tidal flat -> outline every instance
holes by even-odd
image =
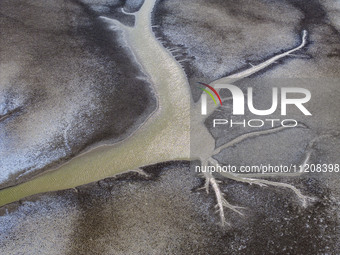
[[[294,110],[289,114],[302,124],[297,128],[268,133],[266,128],[214,129],[211,124],[214,118],[228,119],[231,109],[230,93],[222,90],[224,108],[218,108],[203,122],[214,140],[216,148],[229,143],[233,144],[213,156],[221,164],[243,165],[276,164],[308,164],[339,163],[340,145],[339,141],[340,63],[339,5],[330,1],[245,1],[193,0],[127,1],[85,0],[67,2],[1,1],[0,8],[8,11],[0,17],[10,36],[1,38],[1,82],[0,151],[1,155],[0,174],[4,180],[3,187],[14,186],[0,191],[0,252],[6,254],[296,254],[336,254],[340,253],[339,238],[340,202],[339,173],[307,173],[299,176],[271,175],[266,180],[293,185],[303,194],[314,199],[305,207],[293,191],[282,187],[252,185],[217,174],[220,190],[230,204],[241,207],[242,216],[226,208],[225,214],[227,225],[222,227],[219,215],[215,213],[217,200],[211,187],[209,195],[203,190],[204,178],[193,171],[190,144],[190,120],[183,121],[192,105],[200,100],[202,91],[197,88],[197,82],[209,83],[250,68],[301,44],[303,31],[307,32],[306,45],[293,55],[285,57],[247,78],[234,83],[245,92],[248,85],[254,86],[256,107],[263,108],[270,106],[270,93],[272,86],[281,87],[296,83],[311,90],[312,100],[305,106],[314,114],[311,119]],[[129,14],[150,6],[156,4],[147,16]],[[53,14],[58,23],[44,23]],[[131,32],[135,21],[142,29]],[[32,15],[47,8],[46,15]],[[118,175],[129,170],[138,171]],[[272,118],[281,118],[276,112]],[[237,144],[232,142],[244,136]],[[253,117],[247,112],[245,118]]]
[[[0,127],[0,188],[4,188],[22,183],[45,171],[55,167],[90,148],[104,143],[109,144],[120,141],[128,136],[140,126],[156,108],[156,100],[146,74],[141,71],[130,51],[122,41],[118,32],[108,31],[106,25],[97,17],[101,14],[93,6],[77,1],[1,1],[1,46]],[[110,9],[120,8],[125,3],[110,4]]]
[[[269,251],[274,254],[332,254],[338,251],[338,242],[337,214],[339,207],[330,190],[315,178],[298,178],[293,181],[304,185],[306,191],[321,199],[306,209],[302,209],[298,201],[292,197],[291,193],[282,189],[251,186],[232,181],[225,182],[222,188],[229,200],[245,207],[246,217],[241,217],[235,212],[228,212],[228,220],[233,224],[226,228],[221,228],[218,217],[214,216],[213,197],[200,190],[203,181],[191,170],[188,162],[168,162],[143,169],[149,176],[145,177],[132,173],[103,180],[73,189],[34,196],[26,200],[1,208],[0,227],[0,252],[4,254],[166,254],[262,254]]]

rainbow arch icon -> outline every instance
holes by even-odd
[[[207,88],[209,88],[217,97],[219,101],[221,106],[223,105],[222,102],[222,101],[217,91],[211,86],[207,84],[201,82],[197,82],[200,84],[206,87]],[[213,100],[215,104],[216,106],[217,104],[217,102],[213,95],[209,90],[202,88],[200,88],[200,89],[208,94]]]

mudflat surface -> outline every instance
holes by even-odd
[[[339,251],[336,246],[338,241],[337,224],[337,211],[339,207],[329,188],[313,177],[296,178],[293,183],[300,183],[305,193],[315,196],[319,199],[304,210],[298,201],[288,190],[275,188],[252,186],[231,181],[224,182],[221,187],[230,202],[244,207],[244,217],[227,210],[227,220],[232,225],[222,228],[219,223],[219,217],[214,212],[214,196],[198,189],[203,183],[189,167],[188,163],[174,162],[145,168],[148,178],[132,174],[104,180],[70,190],[36,196],[22,202],[3,207],[1,211],[0,251],[4,254],[159,254],[325,254],[335,254]]]
[[[117,13],[125,4],[121,1],[98,1],[97,5],[79,1],[0,1],[1,21],[0,57],[1,67],[0,83],[0,188],[20,183],[51,167],[68,159],[89,147],[103,141],[107,143],[123,139],[139,126],[156,107],[156,102],[146,75],[142,71],[120,37],[119,32],[113,31],[98,17],[107,11]],[[138,8],[136,4],[130,3],[127,7]],[[104,9],[96,8],[99,3]]]
[[[171,162],[144,168],[149,177],[145,177],[132,173],[104,180],[73,189],[34,196],[1,208],[0,227],[0,253],[9,254],[304,254],[340,254],[339,237],[339,209],[340,202],[339,173],[309,173],[296,177],[272,177],[268,180],[292,184],[301,190],[302,194],[316,198],[304,208],[294,193],[287,189],[275,187],[261,187],[232,181],[217,175],[226,199],[232,204],[244,207],[242,217],[226,208],[226,219],[231,225],[221,228],[219,218],[215,211],[216,199],[211,189],[209,195],[199,188],[203,186],[203,179],[195,173],[187,162]],[[246,139],[214,156],[220,163],[236,165],[257,165],[264,162],[274,164],[301,164],[309,152],[309,163],[339,163],[339,90],[340,66],[339,6],[330,1],[241,1],[165,0],[159,1],[154,12],[154,31],[165,47],[178,49],[173,54],[184,67],[192,89],[193,97],[197,100],[200,94],[196,87],[196,81],[209,82],[250,67],[249,63],[256,64],[301,43],[301,30],[308,30],[308,45],[295,56],[285,58],[248,79],[235,84],[244,90],[250,83],[255,89],[255,100],[260,103],[258,107],[269,107],[268,91],[274,84],[282,86],[297,79],[311,90],[313,101],[307,105],[314,118],[301,117],[298,111],[291,114],[305,125],[303,127]],[[130,25],[133,20],[119,11],[123,3],[119,1],[85,1],[80,4],[87,15],[95,17],[105,14]],[[228,118],[231,103],[226,100],[227,112],[215,111],[206,121],[207,127],[215,138],[217,147],[243,134],[255,130],[244,128],[216,130],[211,127],[211,118]],[[140,76],[137,66],[127,60],[124,55],[125,68],[120,78]],[[134,120],[140,115],[126,115],[126,105],[123,101],[106,101],[120,108],[129,121]],[[136,93],[152,100],[145,81],[136,79],[146,89]],[[133,12],[140,7],[138,1],[128,1],[129,5],[124,10]],[[116,122],[126,117],[118,116],[111,123],[110,128],[118,126],[123,131],[127,128]],[[21,117],[15,112],[1,121],[0,125]],[[106,66],[101,69],[112,81],[114,74]],[[115,64],[117,51],[111,50],[109,59]],[[133,101],[136,105],[146,107],[143,100],[138,101],[133,93]],[[117,132],[108,137],[119,139],[124,132]],[[98,108],[103,111],[105,101],[102,96]],[[91,139],[84,135],[82,139],[76,140],[81,144]],[[94,71],[90,69],[83,75],[91,76]],[[103,135],[103,125],[95,131]],[[107,123],[95,118],[96,123]],[[98,41],[106,37],[100,34]],[[112,40],[120,37],[117,33]]]
[[[153,28],[155,32],[161,39],[166,48],[178,48],[174,54],[186,70],[195,100],[197,100],[201,91],[196,89],[198,81],[208,83],[225,76],[249,68],[252,64],[256,64],[286,50],[296,46],[300,43],[302,30],[307,30],[309,34],[308,38],[309,42],[307,47],[297,53],[300,57],[289,57],[284,59],[251,77],[282,78],[296,78],[339,77],[338,67],[340,63],[339,48],[339,20],[334,17],[338,12],[338,5],[329,1],[296,1],[292,0],[282,1],[250,1],[246,0],[238,1],[232,1],[214,0],[210,1],[198,0],[161,0],[155,9],[154,22],[158,27]]]

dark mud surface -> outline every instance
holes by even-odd
[[[38,1],[0,1],[0,21],[1,25],[0,54],[1,69],[0,86],[0,188],[23,182],[40,172],[68,159],[89,147],[103,141],[112,142],[123,139],[139,126],[156,107],[156,101],[147,78],[122,40],[119,33],[111,30],[97,17],[108,13],[95,7],[101,6],[112,13],[118,13],[122,7],[126,6],[128,12],[138,10],[140,4],[136,1],[94,1],[90,4],[85,1]],[[96,6],[93,2],[98,2]]]
[[[174,162],[145,168],[150,177],[142,177],[132,173],[79,187],[75,189],[40,195],[1,208],[0,226],[0,254],[67,254],[71,255],[82,254],[336,254],[340,252],[336,246],[339,239],[337,211],[339,207],[335,200],[332,186],[328,186],[317,178],[308,176],[292,180],[286,179],[280,180],[298,185],[304,193],[319,198],[316,202],[310,204],[307,208],[303,208],[296,197],[288,190],[269,187],[252,186],[231,181],[226,181],[220,185],[231,203],[245,207],[243,217],[231,211],[226,210],[227,220],[231,225],[221,228],[218,215],[214,214],[215,199],[213,194],[208,195],[202,190],[197,190],[204,183],[189,168],[188,163]]]
[[[307,30],[309,34],[309,43],[307,47],[297,53],[300,57],[288,57],[252,76],[252,78],[262,76],[276,78],[308,77],[312,78],[323,77],[339,77],[338,68],[340,64],[340,57],[337,53],[340,46],[340,35],[337,29],[339,22],[334,17],[336,9],[334,5],[326,5],[325,1],[298,1],[290,0],[282,1],[246,0],[236,1],[213,0],[209,1],[199,0],[160,0],[155,11],[154,22],[158,27],[153,28],[156,34],[167,48],[178,48],[174,55],[182,64],[187,74],[194,98],[198,100],[201,90],[197,89],[197,81],[208,83],[225,76],[247,68],[283,51],[292,48],[300,43],[302,30]]]

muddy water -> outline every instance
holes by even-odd
[[[148,75],[158,99],[158,109],[136,132],[122,142],[112,145],[103,145],[76,157],[56,169],[46,172],[32,180],[22,184],[9,188],[0,191],[0,205],[10,203],[31,195],[45,192],[66,189],[92,182],[120,173],[143,166],[165,161],[189,158],[190,150],[189,132],[190,126],[189,118],[190,114],[190,94],[186,76],[181,67],[164,47],[156,40],[151,27],[151,16],[156,0],[146,0],[143,6],[136,14],[136,24],[132,29],[118,24],[113,20],[104,19],[102,20],[112,24],[122,30],[124,40],[130,48],[144,72]]]

